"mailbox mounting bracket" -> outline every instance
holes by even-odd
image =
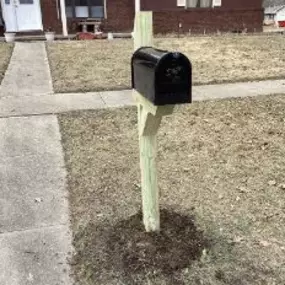
[[[159,128],[161,121],[162,117],[167,115],[171,115],[173,112],[175,105],[156,106],[153,104],[138,92],[134,90],[133,93],[134,98],[138,106],[139,118],[139,135],[142,136],[156,134]]]

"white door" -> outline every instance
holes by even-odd
[[[42,30],[42,19],[40,5],[39,0],[2,0],[5,2],[2,4],[3,10],[3,14],[6,26],[6,31],[10,32]]]
[[[4,0],[0,3],[2,4],[2,9],[4,21],[5,21],[6,29],[7,32],[13,32],[18,30],[17,26],[16,17],[16,12],[15,7],[13,1],[15,0]]]

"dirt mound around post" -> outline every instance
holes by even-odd
[[[91,243],[95,246],[89,249],[96,257],[92,266],[93,278],[103,280],[108,275],[109,282],[110,275],[124,284],[147,284],[147,280],[156,278],[164,276],[165,284],[183,284],[183,281],[179,281],[175,276],[180,274],[181,270],[189,267],[194,260],[199,259],[203,251],[208,245],[201,231],[197,230],[192,217],[186,216],[167,210],[161,210],[161,231],[158,233],[146,233],[142,221],[142,213],[140,212],[111,226],[107,225],[96,227],[96,236]]]

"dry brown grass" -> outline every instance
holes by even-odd
[[[179,108],[173,115],[164,119],[159,135],[158,165],[162,207],[167,218],[163,224],[163,236],[169,234],[173,238],[167,241],[170,247],[157,248],[157,238],[149,237],[147,242],[140,242],[142,227],[138,223],[138,215],[132,216],[138,212],[141,206],[137,132],[136,125],[137,118],[135,108],[70,113],[59,116],[67,167],[74,242],[76,253],[72,262],[79,285],[116,285],[120,284],[163,285],[201,285],[262,285],[285,284],[285,213],[285,122],[284,118],[285,96],[279,95],[264,97],[202,102]],[[164,263],[153,262],[153,257],[162,252]],[[181,230],[187,243],[186,252],[181,241]],[[173,236],[173,229],[177,231],[177,241]],[[178,226],[182,218],[184,227]],[[196,245],[197,251],[193,253],[193,245]],[[185,251],[189,256],[189,260],[185,259]],[[165,229],[165,225],[169,227],[170,233]],[[153,255],[146,249],[152,249]],[[181,264],[177,265],[180,256]]]
[[[230,35],[218,37],[193,37],[179,39],[175,38],[160,38],[155,40],[155,46],[174,51],[180,51],[186,54],[191,60],[193,64],[193,78],[194,84],[201,84],[255,80],[262,80],[272,78],[283,78],[285,75],[284,63],[285,59],[285,39],[283,35],[263,36],[237,36]],[[47,46],[55,91],[58,92],[89,91],[108,90],[126,88],[130,88],[130,61],[133,45],[131,40],[117,40],[111,41],[105,40],[101,41],[59,42]]]
[[[6,70],[10,61],[11,56],[12,54],[13,48],[13,44],[1,43],[0,44],[0,83],[4,77]]]

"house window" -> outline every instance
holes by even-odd
[[[222,5],[222,0],[177,0],[177,5],[178,7],[195,8],[204,8],[221,7]]]
[[[22,4],[33,4],[33,0],[19,0],[19,3]]]
[[[177,0],[177,6],[180,7],[185,7],[186,5],[186,0]]]
[[[222,0],[213,0],[213,7],[221,7],[222,5]]]
[[[66,14],[68,18],[104,18],[104,0],[66,0]]]

